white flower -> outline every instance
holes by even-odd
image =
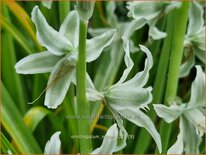
[[[184,77],[188,75],[191,69],[195,64],[195,56],[203,63],[205,64],[205,34],[204,15],[204,9],[202,5],[197,2],[193,1],[195,2],[191,2],[190,6],[189,15],[189,21],[186,36],[185,34],[184,45],[184,54],[186,61],[181,65],[180,72],[180,77]]]
[[[181,3],[182,2],[173,2],[155,1],[133,1],[131,2],[127,2],[127,7],[129,11],[128,14],[128,16],[134,18],[134,22],[135,21],[143,20],[144,19],[149,26],[149,36],[153,38],[151,39],[157,40],[166,37],[166,33],[159,31],[155,25],[161,16],[168,13],[173,9],[180,7]]]
[[[141,50],[146,53],[147,57],[145,61],[145,66],[144,70],[136,74],[131,80],[125,81],[129,74],[134,64],[130,57],[129,44],[129,39],[123,38],[124,43],[125,55],[124,60],[127,67],[124,71],[122,76],[118,82],[114,85],[105,88],[103,92],[99,92],[95,90],[94,86],[87,88],[87,96],[90,100],[94,101],[99,100],[103,101],[113,114],[118,126],[120,129],[120,134],[124,137],[120,146],[120,148],[125,147],[126,143],[127,132],[124,128],[122,120],[120,115],[126,119],[140,127],[144,127],[151,135],[155,141],[157,145],[160,152],[162,148],[161,141],[159,134],[150,118],[144,113],[139,109],[145,109],[143,110],[149,109],[148,105],[152,100],[152,93],[151,95],[152,87],[144,88],[144,87],[148,80],[149,76],[149,72],[153,64],[152,56],[149,50],[144,46],[140,45]]]
[[[71,11],[66,18],[62,24],[60,28],[59,32],[55,30],[50,26],[48,24],[46,20],[37,6],[32,10],[32,20],[36,26],[37,32],[37,39],[41,45],[47,48],[47,51],[35,54],[32,54],[24,58],[17,63],[15,67],[17,73],[24,74],[31,74],[44,73],[51,72],[47,86],[45,100],[44,104],[49,108],[53,108],[54,109],[62,103],[70,85],[70,84],[75,77],[76,67],[76,63],[78,51],[79,31],[79,17],[77,11]],[[105,47],[111,44],[116,32],[117,31],[113,29],[93,38],[86,41],[86,61],[90,62],[98,58]]]
[[[187,103],[183,103],[179,105],[178,104],[174,104],[168,107],[164,105],[160,104],[154,104],[154,108],[158,116],[162,118],[167,122],[169,123],[177,119],[178,118],[180,118],[180,122],[179,125],[180,131],[178,135],[177,140],[174,145],[171,146],[167,153],[170,154],[182,154],[184,150],[185,154],[199,154],[199,145],[201,141],[201,137],[205,131],[205,116],[204,112],[205,102],[204,103],[205,97],[205,78],[204,73],[201,68],[200,66],[196,66],[197,72],[196,78],[192,84],[190,101]]]

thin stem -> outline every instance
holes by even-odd
[[[86,80],[85,82],[86,76],[86,47],[87,27],[87,23],[81,20],[80,19],[80,24],[79,43],[79,48],[77,66],[77,112],[80,117],[80,118],[78,121],[78,127],[79,135],[85,136],[89,136],[90,134],[90,130],[88,121],[85,119],[81,119],[86,116],[86,117],[89,116],[89,105],[87,101],[86,100]],[[80,152],[83,154],[87,154],[91,152],[91,139],[82,138],[81,140],[80,138]]]
[[[181,8],[176,11],[174,28],[173,37],[171,47],[171,52],[169,66],[168,76],[166,88],[166,92],[164,102],[170,104],[175,99],[177,91],[178,85],[179,74],[179,70],[181,63],[183,52],[183,46],[184,38],[187,24],[189,5],[191,3],[187,2],[182,2],[182,4]],[[168,148],[170,138],[172,130],[172,129],[174,125],[172,124],[169,125],[162,121],[160,125],[160,134],[162,138],[163,148],[163,152],[161,153],[166,153],[166,152]]]
[[[59,1],[59,11],[60,23],[62,23],[63,22],[65,18],[68,14],[70,10],[70,1]]]
[[[182,2],[182,5],[180,9],[178,9],[176,13],[177,13],[175,24],[174,35],[172,44],[171,49],[171,55],[170,60],[168,77],[166,90],[166,94],[165,98],[167,103],[169,103],[173,102],[176,96],[178,86],[179,72],[180,67],[182,59],[183,51],[183,46],[184,38],[186,30],[187,22],[188,18],[188,14],[189,6],[190,2]]]

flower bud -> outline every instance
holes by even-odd
[[[90,19],[93,13],[95,2],[96,1],[79,1],[75,4],[77,4],[76,7],[76,9],[79,15],[80,19],[86,22],[87,21]]]

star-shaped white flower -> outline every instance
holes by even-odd
[[[76,69],[76,64],[78,52],[79,38],[79,16],[76,10],[71,11],[65,19],[60,28],[59,32],[55,30],[49,25],[41,12],[37,5],[32,12],[32,20],[36,27],[37,33],[36,33],[39,43],[47,49],[47,51],[29,55],[18,62],[15,67],[17,73],[24,74],[34,74],[51,72],[47,86],[45,100],[44,104],[49,108],[53,108],[54,109],[62,103],[70,85],[70,84],[75,77]],[[104,48],[110,45],[117,31],[113,29],[106,32],[86,41],[86,61],[89,62],[93,61],[99,57]]]

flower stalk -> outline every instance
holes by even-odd
[[[86,100],[86,59],[86,46],[87,28],[87,22],[85,22],[82,20],[80,20],[80,24],[79,41],[79,48],[77,66],[77,115],[81,116],[88,116],[89,114],[89,105],[87,101]],[[78,127],[79,135],[83,135],[87,136],[90,134],[89,125],[88,121],[84,119],[79,119],[78,122]],[[80,152],[86,154],[90,153],[92,149],[91,146],[91,139],[81,139],[80,142]]]
[[[166,94],[165,98],[166,102],[170,104],[172,102],[173,102],[176,96],[178,85],[179,74],[181,62],[183,54],[184,36],[186,30],[188,17],[189,5],[191,3],[187,2],[182,2],[182,4],[181,8],[177,10],[176,14],[177,16],[175,24],[173,41],[172,43],[171,50],[171,54],[169,68],[167,84],[166,89]]]

